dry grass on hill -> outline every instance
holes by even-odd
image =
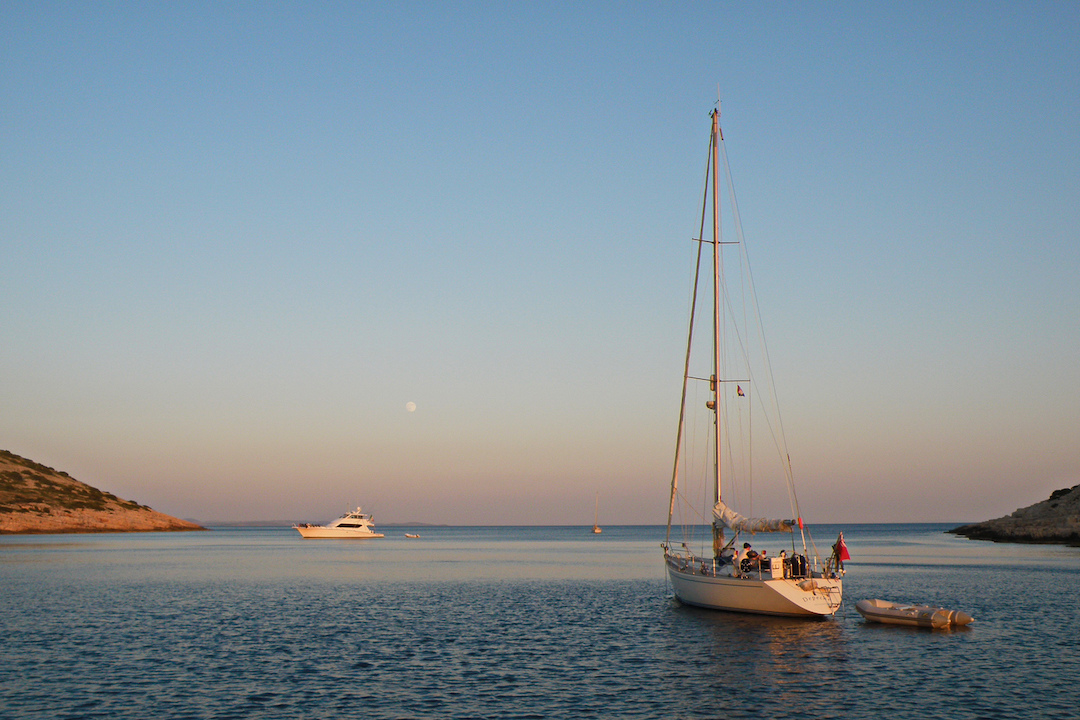
[[[200,526],[153,510],[148,507],[113,495],[71,478],[66,472],[59,471],[0,449],[0,533],[130,532],[135,531],[198,530]]]

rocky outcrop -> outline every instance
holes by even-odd
[[[201,530],[199,525],[155,511],[148,507],[99,490],[72,478],[66,473],[34,462],[0,449],[0,534],[29,533],[139,532],[148,531]]]
[[[1054,491],[1047,500],[1015,511],[1009,516],[954,528],[948,532],[974,539],[1002,542],[1067,544],[1080,546],[1080,485]]]

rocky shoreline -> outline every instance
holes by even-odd
[[[1056,544],[1080,546],[1080,484],[1074,487],[1057,490],[1046,500],[1018,510],[1007,516],[978,523],[960,526],[946,532],[973,539],[1000,542]]]
[[[204,530],[200,525],[156,511],[133,501],[125,500],[76,480],[66,473],[37,463],[4,450],[0,450],[0,534],[130,532]]]

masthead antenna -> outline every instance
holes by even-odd
[[[715,115],[718,119],[721,114],[721,105],[719,83],[717,86],[717,98],[715,111]],[[723,140],[722,131],[718,125],[719,138],[721,141]]]

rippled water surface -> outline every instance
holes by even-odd
[[[844,527],[853,559],[847,565],[844,606],[832,620],[813,622],[699,611],[676,604],[663,576],[660,527],[620,527],[594,537],[586,528],[382,528],[387,538],[367,541],[303,540],[289,528],[214,530],[202,533],[0,537],[0,716],[14,718],[611,718],[1076,718],[1080,704],[1080,599],[1080,548],[1003,545],[953,538],[939,524]],[[854,600],[873,597],[930,603],[967,610],[977,619],[968,629],[935,631],[865,624],[854,610]],[[836,528],[818,528],[819,548],[832,543]],[[755,546],[777,552],[784,544],[760,536]]]

